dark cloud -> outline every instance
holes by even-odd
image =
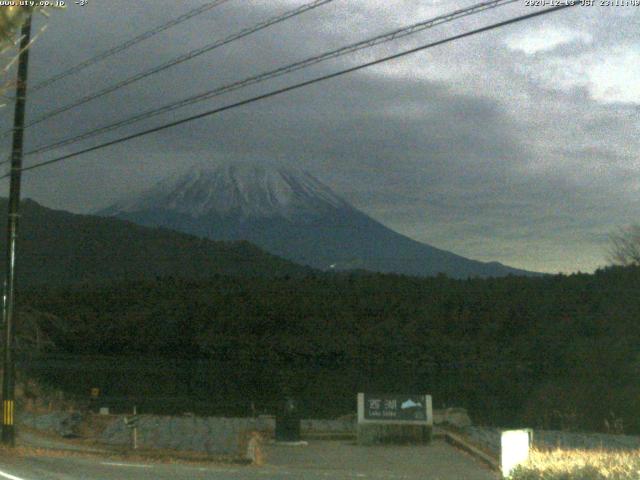
[[[624,9],[578,9],[486,34],[231,111],[25,174],[24,193],[50,206],[77,211],[91,211],[197,162],[230,161],[247,158],[274,159],[306,168],[371,216],[414,238],[474,258],[499,261],[520,267],[550,271],[590,270],[603,264],[607,233],[619,225],[636,221],[638,200],[638,103],[602,101],[590,68],[617,45],[640,49],[637,37],[638,18]],[[26,131],[29,148],[83,132],[160,105],[455,8],[448,2],[338,1],[188,62]],[[282,0],[246,3],[236,0],[207,13],[29,98],[30,118],[245,27],[302,2]],[[122,2],[118,0],[53,12],[48,30],[32,50],[32,84],[204,2]],[[365,52],[319,65],[312,69],[162,116],[49,154],[26,158],[31,163],[264,92],[349,65],[530,10],[516,4]],[[529,54],[513,46],[538,41],[540,33],[558,37],[555,47]],[[6,128],[11,120],[10,109],[5,109],[0,125]],[[573,40],[562,42],[567,32],[578,32]],[[456,8],[473,3],[460,0]]]

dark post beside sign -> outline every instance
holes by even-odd
[[[276,415],[275,436],[276,441],[283,442],[296,442],[300,441],[301,426],[301,422],[299,410],[296,400],[292,398],[286,398],[282,407],[282,410]]]
[[[405,443],[428,443],[431,438],[431,432],[433,425],[432,399],[430,395],[420,394],[378,394],[358,393],[358,443],[365,444],[398,442]]]

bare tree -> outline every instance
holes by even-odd
[[[640,265],[640,225],[636,224],[630,226],[621,228],[615,233],[610,236],[610,240],[609,259],[613,264],[626,266],[633,265]]]

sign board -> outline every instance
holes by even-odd
[[[139,416],[135,415],[132,416],[124,418],[124,422],[126,427],[129,428],[136,428],[138,424],[139,420]]]
[[[430,395],[394,394],[380,394],[358,393],[358,423],[404,424],[433,425],[432,399]]]
[[[95,398],[99,397],[100,393],[100,389],[96,387],[92,387],[94,388],[91,388],[90,393],[91,398]]]

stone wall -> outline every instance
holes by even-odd
[[[451,407],[453,408],[441,409],[433,409],[433,419],[434,425],[449,425],[458,428],[465,428],[471,426],[472,424],[471,420],[465,408],[459,408]]]
[[[329,420],[307,419],[301,419],[301,432],[303,433],[355,433],[356,429],[356,423],[355,419],[341,420]]]
[[[138,423],[138,444],[140,448],[151,448],[181,450],[230,455],[243,453],[247,432],[260,431],[266,437],[272,437],[275,429],[275,418],[271,416],[263,416],[256,418],[188,417],[168,417],[148,415],[140,415]],[[321,432],[332,433],[355,433],[355,423],[349,420],[330,420],[302,419],[301,424],[301,433]],[[126,427],[122,417],[109,425],[102,433],[99,441],[114,445],[126,445],[131,443],[131,430]]]
[[[425,444],[430,442],[432,437],[432,428],[424,425],[372,424],[369,423],[365,424],[359,424],[357,428],[357,440],[359,445],[394,444]]]
[[[243,455],[247,436],[250,431],[268,431],[270,426],[258,419],[250,418],[186,417],[166,417],[147,415],[141,415],[137,424],[137,435],[139,448],[164,449],[199,452],[218,455]],[[112,423],[103,431],[99,440],[104,443],[115,445],[127,445],[131,443],[131,431],[121,419]]]
[[[55,411],[47,413],[41,414],[36,414],[28,412],[22,412],[18,414],[17,421],[21,424],[39,430],[57,434],[62,437],[73,437],[78,435],[77,431],[83,420],[83,415],[79,412],[66,412]]]

